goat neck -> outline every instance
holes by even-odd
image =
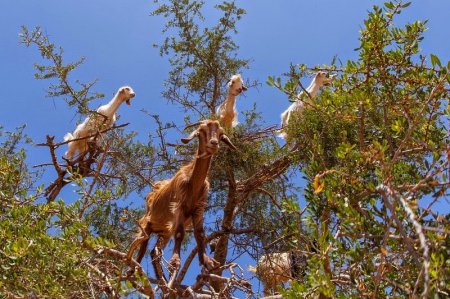
[[[317,95],[318,91],[323,84],[319,83],[316,79],[315,77],[310,84],[306,89],[306,90],[312,99],[314,99]]]
[[[104,114],[109,117],[115,114],[118,109],[122,103],[123,101],[123,99],[119,92],[117,92],[111,101],[103,107],[103,114]]]
[[[192,163],[193,165],[192,173],[190,179],[193,191],[195,194],[200,191],[204,187],[204,183],[207,178],[212,158],[212,154],[207,152],[206,145],[206,141],[204,136],[199,136],[199,142],[198,147],[197,154],[195,158]]]
[[[232,111],[235,106],[236,101],[236,97],[240,94],[238,93],[236,93],[230,88],[227,93],[227,96],[224,104],[225,106],[225,110]]]

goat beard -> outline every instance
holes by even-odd
[[[126,102],[127,105],[131,106],[131,99],[127,99]]]

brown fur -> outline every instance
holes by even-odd
[[[150,235],[153,233],[158,235],[157,243],[151,253],[156,275],[160,280],[163,275],[159,259],[162,250],[167,244],[171,237],[175,236],[175,243],[172,257],[169,262],[173,269],[178,269],[180,265],[180,251],[185,232],[185,227],[192,222],[194,230],[194,236],[197,242],[199,259],[200,263],[210,270],[219,263],[205,254],[205,234],[203,226],[203,215],[206,204],[209,185],[207,177],[210,166],[212,156],[218,152],[220,140],[226,143],[230,148],[235,149],[235,147],[224,133],[218,121],[207,120],[202,122],[198,128],[187,138],[182,139],[183,143],[187,143],[195,137],[199,139],[197,155],[190,163],[182,167],[171,179],[158,182],[146,198],[147,212],[139,221],[141,228],[145,230],[145,233],[141,230],[131,245],[128,254],[130,260],[136,248],[140,246],[139,252],[136,261],[141,262],[147,247]]]

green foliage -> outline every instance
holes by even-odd
[[[17,132],[5,134],[5,139],[1,141],[0,168],[0,237],[1,241],[0,246],[0,294],[12,294],[16,296],[61,298],[69,294],[79,297],[85,297],[85,293],[88,289],[88,278],[85,270],[81,263],[82,259],[86,257],[85,252],[79,248],[78,234],[73,232],[83,229],[83,225],[75,221],[69,225],[60,225],[58,219],[54,217],[64,205],[54,203],[50,205],[37,203],[37,199],[42,191],[40,186],[35,194],[31,193],[37,174],[29,172],[24,161],[26,157],[25,151],[19,147],[25,138],[20,128]],[[56,230],[61,233],[49,233]]]
[[[171,34],[164,41],[160,47],[161,56],[168,56],[172,69],[169,73],[169,77],[165,83],[166,89],[162,95],[171,102],[180,104],[183,109],[196,113],[203,119],[207,118],[214,113],[220,97],[226,93],[221,89],[232,75],[236,74],[240,69],[248,67],[249,60],[237,58],[238,47],[232,38],[232,34],[237,34],[236,23],[245,14],[245,10],[237,7],[234,2],[225,2],[214,6],[221,15],[214,26],[208,27],[199,25],[204,18],[201,12],[204,3],[200,1],[179,1],[171,0],[166,2],[162,1],[154,1],[158,3],[163,2],[151,15],[156,16],[162,16],[167,20],[163,32]]]
[[[100,93],[93,93],[89,90],[96,84],[97,80],[85,83],[76,80],[76,84],[80,86],[79,90],[75,89],[69,79],[71,72],[80,66],[84,62],[85,58],[83,57],[76,61],[66,64],[63,61],[63,49],[57,46],[50,41],[47,35],[43,33],[40,27],[36,27],[31,33],[26,26],[22,26],[22,31],[20,35],[21,42],[27,46],[33,45],[37,46],[43,59],[47,60],[51,63],[47,65],[34,64],[34,66],[37,71],[35,75],[35,79],[53,79],[58,82],[55,84],[51,84],[47,92],[47,96],[54,98],[62,97],[70,107],[76,105],[78,113],[85,114],[89,113],[88,104],[90,101],[105,97]]]
[[[0,127],[0,137],[2,142],[0,144],[0,208],[5,208],[17,199],[17,200],[25,198],[27,194],[27,190],[35,183],[35,178],[38,174],[37,173],[33,174],[30,173],[27,166],[24,161],[26,157],[24,150],[20,148],[22,142],[30,143],[31,141],[24,133],[25,126],[17,128],[15,132],[3,132],[2,127]]]
[[[0,132],[0,136],[6,137],[1,141],[0,170],[0,237],[2,241],[0,245],[0,295],[10,296],[61,298],[74,297],[78,298],[99,297],[112,294],[111,290],[107,288],[108,284],[100,273],[111,271],[110,267],[124,267],[119,261],[103,257],[99,258],[92,250],[99,246],[117,247],[125,251],[128,245],[130,234],[135,228],[134,218],[139,210],[127,208],[130,217],[124,216],[124,208],[111,201],[117,195],[98,188],[88,199],[82,197],[70,204],[61,200],[50,203],[42,203],[43,187],[33,187],[39,173],[30,173],[25,162],[26,157],[25,152],[20,146],[28,138],[22,133],[23,128],[19,128],[15,133]],[[82,178],[73,181],[80,186],[79,194],[86,195],[90,185]],[[119,280],[117,280],[118,286],[117,292],[121,291]]]
[[[314,220],[308,224],[316,240],[327,239],[320,245],[322,259],[316,262],[325,270],[320,272],[314,262],[310,263],[309,273],[302,284],[296,285],[284,294],[288,297],[305,296],[312,293],[340,297],[357,296],[404,296],[411,293],[438,294],[449,290],[441,280],[448,280],[448,273],[437,265],[448,259],[448,253],[441,256],[440,263],[434,257],[435,252],[442,252],[443,241],[438,242],[429,248],[412,246],[406,235],[418,244],[422,232],[416,226],[441,227],[434,232],[427,232],[427,238],[434,239],[448,229],[449,222],[440,222],[439,212],[433,212],[433,205],[443,197],[448,187],[447,145],[448,128],[444,120],[446,113],[443,108],[448,102],[448,69],[431,53],[431,68],[420,52],[419,45],[425,30],[425,22],[416,21],[401,28],[395,26],[392,19],[410,4],[387,2],[384,10],[375,6],[365,21],[361,34],[358,60],[348,62],[340,68],[330,67],[330,71],[339,71],[342,75],[313,102],[305,101],[306,109],[295,116],[287,129],[288,141],[303,150],[299,162],[309,182],[306,199],[310,204],[308,209]],[[277,78],[268,78],[268,84],[277,87],[290,98],[298,92],[296,83],[305,73],[305,66],[292,67],[285,85]],[[331,284],[329,279],[344,274],[350,278],[349,285]],[[438,269],[440,280],[432,270],[424,278],[417,275],[425,270],[429,261],[431,269]],[[382,186],[388,186],[389,193],[380,192]],[[418,221],[410,222],[411,217]],[[431,259],[427,250],[431,250]]]
[[[79,231],[85,229],[81,223],[74,223],[59,228],[64,230],[59,234],[49,234],[52,230],[57,229],[57,223],[50,220],[55,213],[56,205],[34,204],[32,198],[27,198],[29,204],[15,205],[5,211],[0,220],[0,234],[3,241],[1,247],[2,254],[0,258],[3,273],[0,283],[0,290],[7,290],[15,295],[60,298],[64,297],[68,294],[79,297],[88,297],[89,280],[85,267],[81,264],[87,256],[87,252],[82,250],[78,239]]]

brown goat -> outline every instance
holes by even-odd
[[[153,266],[158,280],[164,276],[159,261],[162,250],[167,244],[171,237],[175,235],[175,242],[172,257],[168,263],[174,271],[180,267],[180,251],[185,232],[185,227],[192,222],[194,230],[194,234],[197,244],[200,264],[210,270],[220,264],[205,253],[205,234],[203,226],[203,216],[209,188],[208,174],[212,157],[219,149],[219,142],[222,141],[232,149],[236,149],[224,132],[218,121],[207,120],[200,123],[199,127],[186,138],[180,140],[186,144],[196,137],[199,139],[197,154],[192,162],[182,167],[171,179],[158,182],[153,190],[146,196],[147,208],[146,214],[138,221],[141,229],[137,237],[131,245],[127,257],[131,259],[136,248],[141,245],[136,260],[140,263],[146,251],[151,233],[159,235],[155,247],[151,252]]]

